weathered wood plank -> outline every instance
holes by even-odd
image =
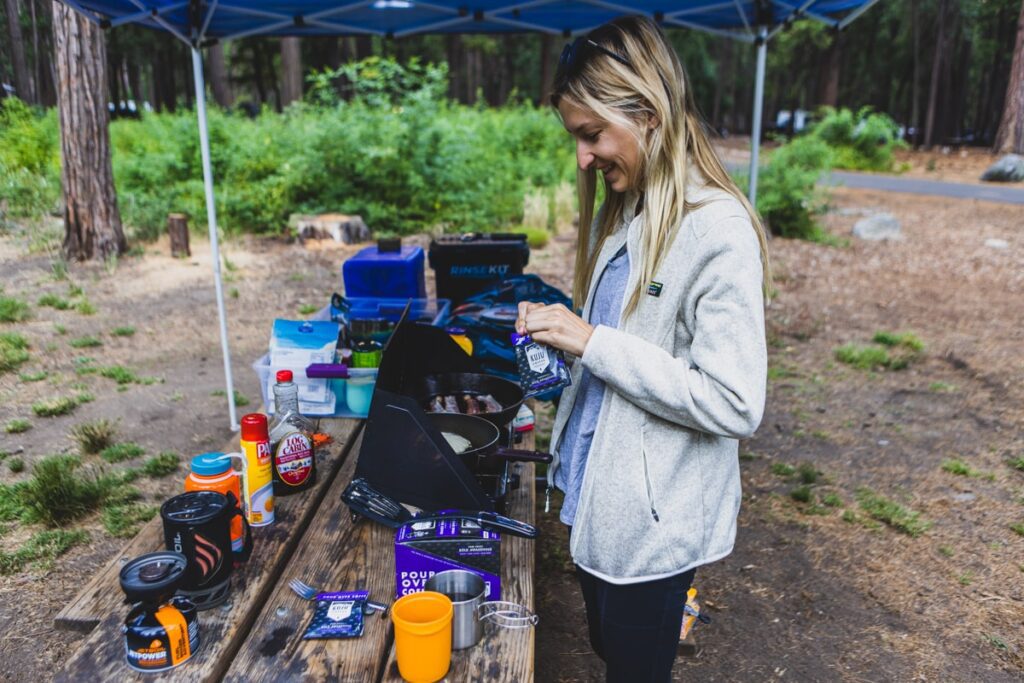
[[[534,677],[535,629],[498,629],[488,624],[483,640],[474,647],[453,653],[451,667],[446,677],[447,681],[506,681],[510,683],[530,683]],[[535,611],[534,596],[535,541],[504,534],[501,541],[502,564],[502,599],[528,606],[531,611]],[[521,486],[509,494],[506,515],[531,524],[535,524],[535,466],[531,463],[515,463],[512,470],[520,475]],[[398,683],[403,681],[398,672],[392,636],[390,651],[382,676],[382,681]],[[529,449],[534,448],[534,432],[526,432],[523,442],[518,448]]]
[[[226,674],[225,681],[238,683],[264,681],[374,681],[391,644],[391,620],[376,614],[366,616],[364,635],[357,639],[304,641],[301,637],[313,614],[313,603],[302,600],[287,587],[288,579],[297,578],[324,591],[369,590],[372,599],[392,603],[394,588],[393,530],[366,520],[352,524],[348,509],[339,497],[353,476],[356,458],[348,458],[302,540],[300,550],[295,553]]]
[[[350,420],[324,420],[320,427],[333,436],[334,442],[318,453],[319,480],[316,488],[304,494],[279,499],[275,504],[276,521],[272,526],[254,529],[254,553],[247,565],[232,577],[232,592],[228,604],[200,613],[201,645],[193,660],[179,668],[163,674],[135,674],[124,664],[124,647],[120,628],[127,612],[117,580],[118,561],[113,563],[114,571],[109,584],[109,595],[94,604],[104,608],[104,599],[110,602],[99,624],[57,675],[56,681],[111,680],[135,680],[216,681],[220,679],[247,635],[259,610],[265,603],[309,523],[344,463],[355,458],[351,453],[362,423]],[[132,547],[140,552],[148,552],[162,548],[162,534],[151,547]]]

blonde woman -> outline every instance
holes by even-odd
[[[549,484],[565,492],[560,519],[570,527],[570,546],[584,598],[592,647],[607,665],[607,681],[669,681],[686,597],[697,567],[727,556],[732,550],[741,495],[737,440],[752,435],[762,418],[766,381],[763,287],[767,270],[765,237],[758,218],[718,160],[703,129],[681,63],[656,25],[645,18],[624,18],[598,28],[565,47],[550,98],[576,144],[580,217],[573,300],[582,306],[582,317],[560,305],[520,302],[517,330],[575,356],[572,385],[563,393],[554,423]],[[592,221],[598,173],[604,181],[605,203]]]

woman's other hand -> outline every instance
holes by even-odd
[[[517,330],[521,321],[525,322],[525,330],[535,340],[581,358],[593,332],[594,328],[562,304],[547,305],[524,302],[520,304],[519,312],[520,318],[517,322]]]

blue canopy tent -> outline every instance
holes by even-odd
[[[756,197],[765,69],[768,40],[792,22],[801,18],[814,19],[840,31],[880,0],[624,0],[343,0],[255,1],[184,0],[61,0],[104,29],[131,23],[169,32],[191,47],[209,232],[211,245],[231,429],[238,425],[234,395],[220,265],[214,192],[210,157],[201,48],[214,42],[253,36],[371,35],[393,38],[430,33],[483,33],[538,32],[567,37],[584,33],[621,15],[647,15],[666,27],[690,28],[752,44],[757,47],[749,194],[752,203]]]

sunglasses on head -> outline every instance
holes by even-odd
[[[566,44],[562,52],[559,62],[560,66],[572,72],[578,70],[595,51],[607,56],[632,69],[632,64],[626,57],[604,47],[585,35],[577,38],[571,43]]]

